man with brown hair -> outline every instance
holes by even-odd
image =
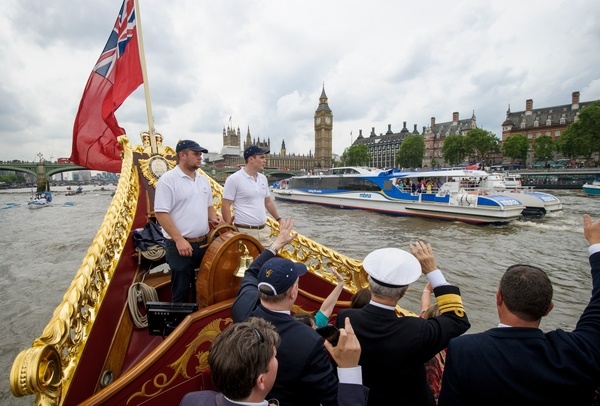
[[[249,403],[256,403],[263,402],[274,383],[278,367],[276,355],[280,340],[277,332],[271,324],[261,318],[251,318],[246,322],[232,324],[217,336],[212,344],[208,358],[211,371],[211,378],[214,384],[222,393],[211,391],[192,392],[186,395],[181,402],[181,406],[192,405],[233,405],[241,401]]]
[[[182,400],[180,406],[207,406],[250,405],[263,406],[280,404],[277,398],[265,400],[274,383],[279,368],[276,356],[280,341],[279,336],[272,324],[260,318],[251,318],[246,322],[234,323],[217,336],[211,347],[208,358],[213,382],[222,393],[211,391],[200,391],[187,394]],[[337,347],[327,344],[327,349],[337,364],[341,379],[338,388],[339,405],[348,406],[365,406],[368,390],[359,383],[342,383],[346,370],[360,370],[358,363],[360,355],[360,346],[348,319],[344,328],[340,330],[340,337]]]
[[[588,251],[593,285],[591,299],[573,331],[569,333],[559,329],[545,333],[539,328],[541,321],[553,308],[552,295],[554,290],[547,274],[539,268],[531,265],[514,265],[508,268],[501,280],[496,296],[496,304],[500,322],[498,327],[476,334],[467,335],[451,340],[449,344],[439,400],[439,405],[525,404],[530,405],[591,405],[594,391],[600,381],[600,219],[593,222],[589,215],[583,214],[584,237],[590,244]]]

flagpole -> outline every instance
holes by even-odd
[[[151,150],[151,154],[154,155],[158,153],[158,149],[155,134],[154,121],[152,111],[149,86],[146,67],[144,47],[143,44],[141,17],[138,0],[134,0],[136,18],[137,36],[138,38],[139,54],[142,72],[146,105],[147,115],[149,130]]]

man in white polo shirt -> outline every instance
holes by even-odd
[[[195,269],[199,267],[207,247],[207,236],[209,232],[209,222],[216,225],[222,222],[213,206],[212,192],[210,184],[206,178],[196,173],[202,162],[202,153],[209,152],[193,140],[182,140],[176,145],[177,161],[177,166],[160,177],[158,181],[155,194],[154,209],[157,221],[162,227],[166,242],[166,259],[171,270],[172,302],[187,302],[191,300],[195,301]],[[190,298],[190,286],[192,294]]]
[[[265,168],[266,156],[270,151],[254,146],[250,146],[244,152],[245,166],[227,178],[224,185],[222,204],[222,214],[224,222],[236,225],[240,232],[248,234],[255,238],[264,246],[270,245],[270,228],[266,226],[266,210],[278,221],[281,220],[270,194],[268,182],[266,176],[260,172]],[[233,215],[230,211],[233,205]]]

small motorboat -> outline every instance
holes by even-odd
[[[37,193],[28,203],[28,207],[31,209],[37,209],[47,207],[51,204],[52,200],[52,195],[49,191],[45,191],[47,192]]]
[[[584,192],[589,196],[600,196],[600,177],[597,177],[592,183],[588,183],[586,182],[582,187]]]

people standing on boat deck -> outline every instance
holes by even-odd
[[[451,338],[461,335],[470,327],[458,288],[448,284],[444,276],[437,266],[431,245],[419,241],[409,246],[412,253],[396,248],[386,248],[373,251],[363,260],[363,267],[367,273],[372,297],[370,303],[361,309],[348,309],[340,311],[337,324],[346,317],[350,318],[354,330],[361,345],[362,351],[360,363],[362,367],[364,384],[370,388],[369,405],[373,406],[398,404],[415,405],[435,405],[434,399],[425,377],[424,363],[430,359],[447,345]],[[404,295],[409,285],[417,280],[421,273],[425,274],[433,289],[440,307],[441,315],[428,319],[413,317],[398,317],[395,311],[396,304]]]
[[[592,221],[589,215],[583,214],[583,233],[589,244],[588,250],[592,281],[592,295],[573,332],[566,332],[560,329],[545,333],[539,328],[542,317],[546,316],[553,308],[553,287],[548,275],[538,267],[520,264],[509,267],[501,279],[496,295],[496,304],[500,322],[497,328],[451,340],[449,345],[439,401],[439,405],[519,404],[528,405],[591,405],[594,391],[600,381],[600,220]]]
[[[185,395],[179,406],[263,405],[280,405],[278,398],[269,399],[268,394],[274,383],[279,367],[276,356],[281,339],[272,324],[260,318],[251,318],[246,322],[232,324],[217,336],[212,344],[208,357],[212,381],[221,393],[210,390],[192,392]],[[339,405],[365,406],[369,390],[361,385],[361,371],[358,361],[360,357],[360,345],[348,320],[344,329],[340,329],[340,338],[336,347],[329,345],[327,349],[337,364],[339,377],[338,392]]]
[[[314,329],[296,320],[290,313],[298,294],[299,277],[307,272],[306,265],[275,256],[279,250],[295,238],[298,234],[292,231],[294,221],[290,217],[280,221],[280,232],[273,244],[259,255],[246,271],[231,310],[233,322],[245,321],[250,316],[263,318],[274,324],[281,337],[281,342],[277,355],[279,367],[275,384],[269,396],[279,399],[282,405],[315,406],[321,404],[325,406],[337,405],[337,387],[338,381],[321,338]]]
[[[270,195],[269,187],[266,176],[260,172],[265,169],[266,155],[271,151],[254,146],[250,146],[244,152],[245,166],[227,178],[224,185],[222,200],[222,215],[225,222],[236,225],[240,232],[253,236],[264,246],[268,246],[270,242],[270,228],[266,226],[266,216],[265,209],[278,221],[282,220]],[[230,211],[233,205],[233,215]]]
[[[177,165],[159,178],[155,192],[154,209],[157,221],[161,225],[166,241],[166,259],[171,271],[172,302],[182,302],[195,301],[195,270],[199,267],[207,247],[207,238],[209,231],[209,224],[218,225],[222,220],[213,208],[212,191],[209,183],[206,178],[196,173],[202,162],[202,153],[209,152],[193,140],[181,140],[176,147],[176,157]]]

